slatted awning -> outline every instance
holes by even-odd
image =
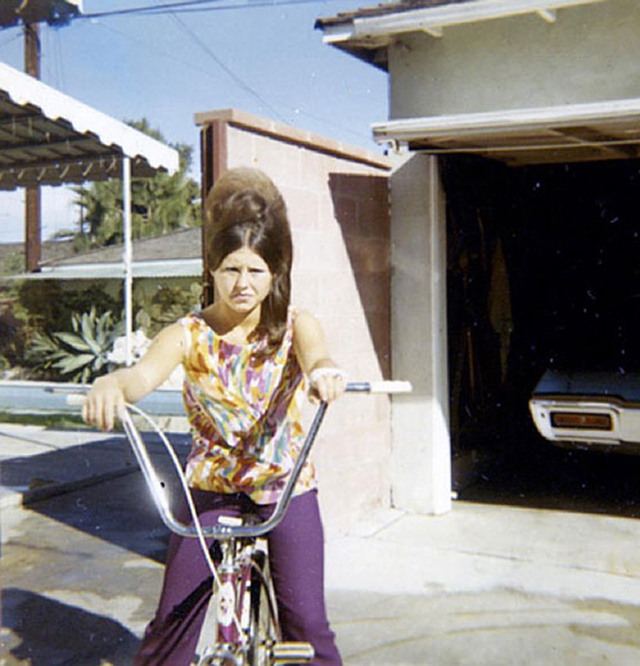
[[[553,163],[636,158],[640,157],[640,98],[614,101],[522,109],[402,119],[373,124],[372,129],[377,141],[404,144],[410,149],[437,154],[458,153],[469,153],[499,160],[511,165]]]
[[[139,131],[96,110],[26,74],[0,63],[0,190],[11,190],[21,187],[78,183],[118,177],[123,181],[123,224],[125,241],[123,251],[125,326],[127,341],[127,364],[131,363],[132,315],[132,285],[133,277],[131,243],[131,177],[153,176],[159,171],[176,172],[179,167],[179,155],[177,151]]]
[[[56,185],[121,177],[123,157],[130,158],[133,177],[153,176],[159,170],[174,172],[178,169],[178,154],[175,150],[137,130],[96,110],[24,73],[0,62],[0,190],[10,190],[31,185]]]

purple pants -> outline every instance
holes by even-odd
[[[312,663],[316,666],[340,666],[342,662],[327,620],[324,598],[324,551],[323,532],[316,491],[311,491],[293,498],[283,520],[268,536],[271,572],[274,581],[284,641],[310,641],[316,653]],[[161,596],[156,616],[147,629],[133,666],[188,666],[193,658],[211,594],[212,578],[197,540],[173,535],[169,547]],[[194,490],[193,496],[202,524],[206,526],[216,524],[220,515],[238,516],[243,513],[259,513],[263,520],[273,513],[274,505],[256,505],[244,494],[223,494]]]

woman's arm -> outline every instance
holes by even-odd
[[[176,367],[183,359],[186,347],[184,328],[178,322],[162,330],[154,340],[144,357],[134,366],[116,371],[95,380],[83,408],[83,417],[86,422],[104,430],[109,430],[113,428],[115,417],[123,414],[126,402],[131,403],[136,402],[152,391],[165,381]]]
[[[294,324],[294,349],[299,363],[303,371],[309,378],[312,396],[328,402],[334,400],[344,392],[346,384],[345,374],[332,359],[328,352],[323,331],[317,319],[310,312],[302,311],[297,314]]]

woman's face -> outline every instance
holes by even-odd
[[[215,295],[216,301],[220,301],[235,312],[242,313],[249,313],[259,306],[269,294],[272,284],[272,274],[267,264],[262,257],[248,247],[242,247],[226,256],[219,265],[212,273],[214,281]]]

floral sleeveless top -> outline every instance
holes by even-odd
[[[199,313],[193,313],[180,320],[187,336],[187,347],[183,364],[185,371],[183,398],[193,437],[193,445],[187,462],[186,473],[189,485],[194,488],[223,493],[243,492],[258,504],[269,504],[278,500],[304,441],[300,412],[305,393],[305,380],[293,350],[293,323],[296,310],[290,309],[285,337],[276,352],[266,356],[254,355],[265,340],[242,345],[231,344],[220,338],[208,325]],[[313,464],[306,462],[293,494],[300,494],[316,486]]]

